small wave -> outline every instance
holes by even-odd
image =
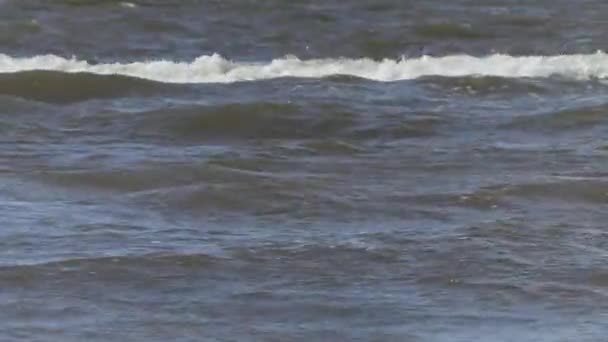
[[[109,281],[132,280],[138,277],[145,279],[156,276],[160,273],[171,274],[180,274],[211,269],[220,264],[225,267],[225,259],[206,254],[147,254],[145,255],[108,256],[72,257],[63,258],[46,262],[30,262],[4,265],[0,265],[0,281],[15,286],[24,286],[30,283],[39,283],[44,279],[55,278],[65,282],[82,280],[81,275],[86,275],[98,280]]]
[[[606,122],[607,118],[605,114],[608,109],[606,105],[599,105],[599,106],[560,110],[541,114],[517,116],[510,122],[501,126],[502,128],[523,130],[528,131],[545,131],[552,134],[558,129],[560,133],[566,130],[586,129],[600,124]]]
[[[437,23],[435,24],[430,24],[421,26],[416,29],[417,34],[424,37],[436,39],[447,39],[458,38],[465,39],[486,38],[490,36],[486,33],[475,29],[467,25],[464,25],[448,23]]]
[[[338,106],[319,105],[311,104],[306,107],[295,104],[258,102],[260,103],[233,104],[214,106],[197,106],[186,108],[153,111],[140,114],[141,119],[137,125],[137,132],[149,136],[156,134],[167,134],[177,141],[201,141],[235,139],[274,139],[289,138],[293,139],[320,138],[342,135],[351,136],[356,133],[351,132],[359,119],[358,114]],[[169,115],[172,119],[169,124],[166,119]]]
[[[59,71],[41,70],[31,70],[17,73],[0,74],[0,94],[7,95],[44,102],[57,103],[68,103],[97,98],[107,98],[137,94],[138,96],[159,93],[161,87],[156,83],[119,75],[110,76],[104,75],[97,75],[90,73],[68,74]]]
[[[150,112],[140,115],[144,120],[140,123],[139,132],[150,134],[156,132],[167,132],[171,135],[182,140],[187,139],[210,139],[215,138],[222,139],[239,137],[244,138],[277,138],[291,136],[312,135],[319,124],[314,123],[303,114],[303,109],[296,105],[275,103],[256,103],[252,104],[233,104],[207,107],[197,106],[190,108],[173,109],[168,112],[164,110]],[[166,123],[167,114],[172,116],[172,122]],[[325,119],[320,121],[325,124]]]
[[[490,186],[479,190],[473,193],[460,196],[459,202],[463,205],[482,208],[491,205],[491,208],[502,207],[508,206],[510,201],[514,198],[549,201],[566,202],[570,205],[574,205],[577,202],[598,203],[599,204],[608,202],[608,182],[604,179],[593,177],[572,178],[566,177],[553,177],[547,180],[541,180],[522,183]]]
[[[500,94],[504,95],[537,94],[542,94],[546,93],[551,89],[545,84],[535,79],[525,78],[508,78],[493,76],[467,77],[448,78],[437,76],[424,77],[423,83],[434,89],[438,88],[451,93],[470,95],[476,94],[481,95],[487,95]]]
[[[0,73],[13,73],[36,70],[45,70],[72,73],[89,73],[103,75],[121,75],[169,83],[226,83],[287,77],[310,78],[318,78],[336,75],[345,75],[378,81],[393,81],[414,79],[426,76],[461,77],[476,76],[492,76],[510,78],[559,76],[581,80],[596,78],[605,78],[608,74],[608,54],[601,51],[593,54],[542,56],[515,56],[496,54],[480,57],[465,55],[455,55],[440,57],[423,56],[418,58],[386,59],[379,61],[366,58],[360,59],[318,59],[304,60],[291,56],[266,62],[237,62],[226,59],[217,54],[202,56],[191,62],[179,62],[163,60],[134,62],[130,63],[109,63],[93,64],[77,59],[68,59],[53,55],[44,55],[22,58],[16,58],[0,53]]]
[[[344,144],[336,145],[331,143],[328,150],[327,139],[343,139],[362,142],[377,139],[406,139],[432,136],[438,134],[440,128],[447,120],[433,115],[400,113],[399,115],[387,115],[370,123],[368,113],[341,105],[316,103],[307,103],[255,102],[234,104],[193,106],[162,109],[139,113],[137,121],[129,124],[134,127],[131,132],[142,137],[166,136],[176,143],[183,143],[219,141],[249,141],[249,139],[265,140],[272,139],[308,140],[312,145],[304,146],[305,149],[318,152],[333,150],[353,149]],[[166,117],[171,117],[171,122],[167,121]]]

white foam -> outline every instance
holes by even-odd
[[[129,2],[122,2],[119,4],[123,7],[128,8],[136,8],[137,6],[136,4]]]
[[[521,57],[498,54],[481,57],[465,55],[456,55],[441,57],[424,56],[419,58],[375,61],[370,59],[321,59],[301,60],[296,57],[287,57],[259,63],[243,62],[233,62],[218,55],[202,56],[191,62],[147,61],[128,63],[91,64],[77,59],[67,59],[53,55],[18,58],[0,54],[0,73],[8,73],[33,70],[51,70],[70,73],[85,72],[104,75],[117,74],[170,83],[225,83],[269,79],[283,77],[318,78],[334,75],[349,75],[379,81],[392,81],[413,79],[425,76],[443,76],[447,77],[470,76],[529,77],[545,77],[556,75],[576,79],[604,78],[608,76],[608,55],[602,51],[592,54],[541,56],[531,56]]]

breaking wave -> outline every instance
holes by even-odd
[[[366,58],[360,59],[320,59],[302,60],[296,57],[290,56],[266,62],[239,62],[228,60],[217,54],[202,56],[191,62],[178,62],[163,60],[122,63],[94,64],[74,58],[68,59],[54,55],[44,55],[21,58],[16,58],[0,53],[0,73],[14,73],[26,71],[41,70],[71,73],[89,73],[103,75],[121,75],[168,83],[226,83],[287,77],[308,78],[320,78],[335,75],[344,75],[379,81],[393,81],[413,79],[426,76],[458,77],[477,76],[492,76],[509,78],[558,76],[582,80],[608,77],[608,54],[601,51],[593,54],[542,56],[514,56],[497,54],[480,57],[465,55],[456,55],[440,57],[423,56],[418,58],[386,59],[378,61]]]

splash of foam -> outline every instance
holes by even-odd
[[[103,75],[122,75],[169,83],[226,83],[269,79],[283,77],[318,78],[334,75],[349,75],[377,81],[392,81],[413,79],[425,76],[459,77],[466,76],[494,76],[511,78],[524,77],[548,77],[554,75],[577,79],[604,78],[608,76],[608,55],[602,51],[592,54],[541,56],[525,56],[521,57],[498,54],[481,57],[465,55],[456,55],[441,57],[424,56],[419,58],[377,61],[369,59],[320,59],[302,60],[295,57],[287,57],[273,60],[269,62],[250,63],[230,61],[216,54],[200,57],[191,62],[175,62],[163,60],[127,63],[92,64],[76,59],[67,59],[53,55],[45,55],[23,58],[15,58],[0,53],[0,73],[9,73],[36,70],[48,70],[71,73],[84,72]]]

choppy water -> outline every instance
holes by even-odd
[[[608,3],[601,1],[432,0],[280,1],[175,1],[0,0],[0,341],[601,341],[608,334],[608,142],[608,53]]]

